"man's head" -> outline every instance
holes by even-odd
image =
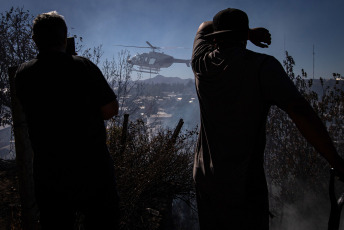
[[[55,10],[50,12],[41,14],[36,17],[33,22],[33,39],[38,47],[39,51],[50,49],[58,49],[60,50],[65,49],[66,45],[67,33],[67,28],[66,23],[63,16],[58,14]]]
[[[246,43],[248,39],[249,26],[249,22],[248,17],[246,13],[240,10],[232,8],[227,8],[229,9],[222,10],[216,14],[213,18],[213,26],[214,32],[206,36],[210,38],[215,39],[218,43],[219,41],[223,42]]]

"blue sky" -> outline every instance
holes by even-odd
[[[251,28],[264,26],[269,29],[272,35],[272,45],[267,49],[261,49],[249,44],[248,49],[275,56],[279,61],[283,61],[285,48],[293,56],[296,62],[295,71],[298,75],[303,67],[311,78],[313,74],[313,44],[315,48],[315,77],[330,77],[333,72],[344,74],[344,0],[338,0],[204,0],[153,0],[147,1],[139,0],[7,0],[0,0],[0,12],[4,12],[12,7],[23,7],[34,15],[44,12],[55,10],[64,15],[71,35],[75,34],[84,38],[84,44],[89,47],[97,46],[102,43],[104,51],[104,58],[117,57],[117,53],[124,48],[113,46],[116,44],[146,46],[145,40],[156,46],[163,46],[184,47],[190,49],[181,49],[163,50],[166,54],[170,54],[176,58],[189,59],[191,55],[193,39],[198,26],[204,21],[211,20],[218,11],[230,7],[242,9],[248,14]],[[166,76],[186,78],[193,78],[192,70],[184,64],[173,64],[171,68],[165,69],[160,73]],[[150,51],[130,48],[131,55]]]

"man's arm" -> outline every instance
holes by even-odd
[[[271,43],[271,36],[270,31],[264,28],[260,27],[258,28],[249,29],[248,39],[255,45],[262,48],[268,48],[268,44],[269,46]]]
[[[93,63],[89,60],[85,58],[81,58],[86,67],[89,74],[88,83],[92,89],[92,96],[98,109],[100,108],[101,117],[105,120],[109,120],[114,116],[118,114],[119,105],[118,104],[117,97],[113,90],[109,85],[107,81],[98,67]]]
[[[101,107],[101,113],[104,120],[108,120],[112,118],[113,116],[118,115],[118,107],[119,109],[118,101],[116,100],[113,101]]]
[[[215,49],[213,42],[209,39],[208,39],[204,36],[206,35],[213,32],[213,25],[212,21],[206,21],[201,24],[198,29],[194,40],[193,47],[192,57],[191,62],[192,70],[193,70],[195,74],[207,74],[214,71],[219,71],[216,65],[213,65],[213,61],[212,60],[213,56],[210,55]]]
[[[289,116],[294,122],[301,133],[306,139],[309,143],[313,145],[314,147],[329,163],[343,178],[344,174],[344,161],[338,154],[330,137],[324,124],[310,105],[304,98],[299,98],[287,104],[285,110]]]
[[[248,36],[248,40],[252,42],[255,45],[262,48],[267,48],[271,43],[271,35],[268,29],[261,27],[257,27],[259,28],[255,28],[249,29]],[[204,21],[199,27],[197,31],[197,34],[206,35],[213,32],[213,22],[211,21]]]
[[[198,29],[194,40],[192,57],[194,58],[192,59],[196,59],[200,56],[203,56],[205,52],[210,52],[213,50],[212,46],[211,41],[210,41],[204,37],[206,35],[213,32],[213,25],[212,21],[206,21],[201,24]]]
[[[196,34],[194,41],[193,47],[192,58],[191,62],[192,68],[195,73],[207,73],[220,71],[219,64],[216,57],[211,53],[216,49],[214,41],[209,38],[207,38],[204,36],[211,33],[214,31],[213,26],[213,21],[204,21],[199,27]],[[271,45],[271,35],[267,29],[263,28],[254,28],[249,30],[249,38],[252,43],[260,47],[269,47],[265,44]]]
[[[200,34],[206,35],[210,33],[214,32],[213,27],[213,22],[211,21],[206,21],[202,23],[199,27],[197,33],[202,33]]]
[[[344,177],[344,162],[338,154],[324,124],[308,102],[306,100],[300,93],[295,86],[292,80],[289,78],[280,62],[275,58],[268,55],[261,67],[260,78],[260,85],[262,89],[262,93],[264,98],[268,104],[275,105],[284,110],[294,122],[301,133],[306,139],[329,163],[335,169]]]

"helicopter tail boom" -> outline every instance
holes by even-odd
[[[190,60],[178,59],[173,59],[173,62],[176,63],[184,63],[188,66],[186,67],[190,67]]]

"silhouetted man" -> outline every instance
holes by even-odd
[[[33,29],[33,39],[39,50],[38,56],[32,60],[21,65],[16,74],[15,83],[17,95],[22,105],[27,120],[29,135],[34,153],[34,177],[36,198],[40,213],[40,222],[43,229],[73,229],[75,220],[75,212],[81,212],[85,218],[84,229],[117,229],[118,215],[118,198],[114,174],[114,163],[109,154],[106,144],[106,130],[103,121],[109,119],[118,113],[118,103],[115,95],[100,71],[92,62],[84,58],[65,53],[67,40],[67,28],[63,17],[55,11],[38,15],[34,20]]]
[[[271,40],[270,34],[266,29],[260,28],[250,30],[247,14],[237,9],[225,9],[216,14],[212,21],[202,23],[197,32],[194,43],[192,61],[192,67],[194,72],[201,116],[201,124],[194,164],[194,178],[196,186],[200,226],[201,230],[212,229],[268,230],[269,226],[268,192],[263,167],[263,159],[265,144],[265,129],[268,112],[271,105],[275,105],[287,112],[304,136],[329,163],[333,167],[343,174],[344,170],[344,162],[338,155],[334,147],[325,127],[311,107],[301,95],[287,75],[281,65],[274,57],[250,51],[245,48],[248,39],[260,47],[267,47]]]

